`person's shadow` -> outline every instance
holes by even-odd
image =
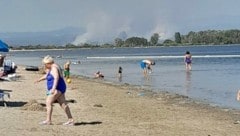
[[[79,126],[92,125],[98,125],[103,123],[100,121],[93,121],[91,122],[78,122],[74,123],[75,126]]]

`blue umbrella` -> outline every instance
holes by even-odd
[[[9,50],[8,45],[0,40],[0,51],[3,52],[8,52]]]

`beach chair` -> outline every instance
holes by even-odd
[[[7,108],[7,103],[4,98],[6,95],[9,99],[10,98],[10,94],[8,93],[6,93],[2,91],[0,91],[0,102],[3,102],[5,108],[6,106]]]
[[[4,72],[7,74],[15,73],[16,71],[17,66],[15,64],[12,60],[5,60],[4,63],[4,67],[3,65],[4,69]]]

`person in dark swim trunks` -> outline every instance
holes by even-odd
[[[186,65],[186,70],[191,70],[192,68],[191,64],[192,66],[192,56],[190,52],[188,51],[187,50],[184,57],[185,67]]]
[[[74,125],[73,117],[72,116],[69,108],[66,102],[65,96],[66,86],[60,67],[56,64],[54,62],[53,58],[49,56],[45,56],[42,62],[45,66],[46,70],[46,74],[34,82],[36,83],[46,79],[47,83],[47,96],[46,100],[47,114],[46,120],[39,123],[39,124],[44,125],[51,125],[52,123],[52,118],[51,120],[52,114],[53,106],[52,106],[55,101],[57,101],[65,112],[67,114],[68,120],[67,122],[62,125]]]

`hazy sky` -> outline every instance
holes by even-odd
[[[138,36],[149,37],[155,32],[160,34],[162,38],[167,38],[172,36],[176,31],[185,34],[191,30],[195,31],[211,29],[240,29],[240,0],[0,0],[0,16],[1,20],[0,27],[0,32],[25,32],[46,31],[60,29],[66,27],[80,27],[86,29],[86,33],[79,36],[76,42],[82,42],[93,39],[102,40],[117,36],[121,31],[126,31],[129,36]]]

